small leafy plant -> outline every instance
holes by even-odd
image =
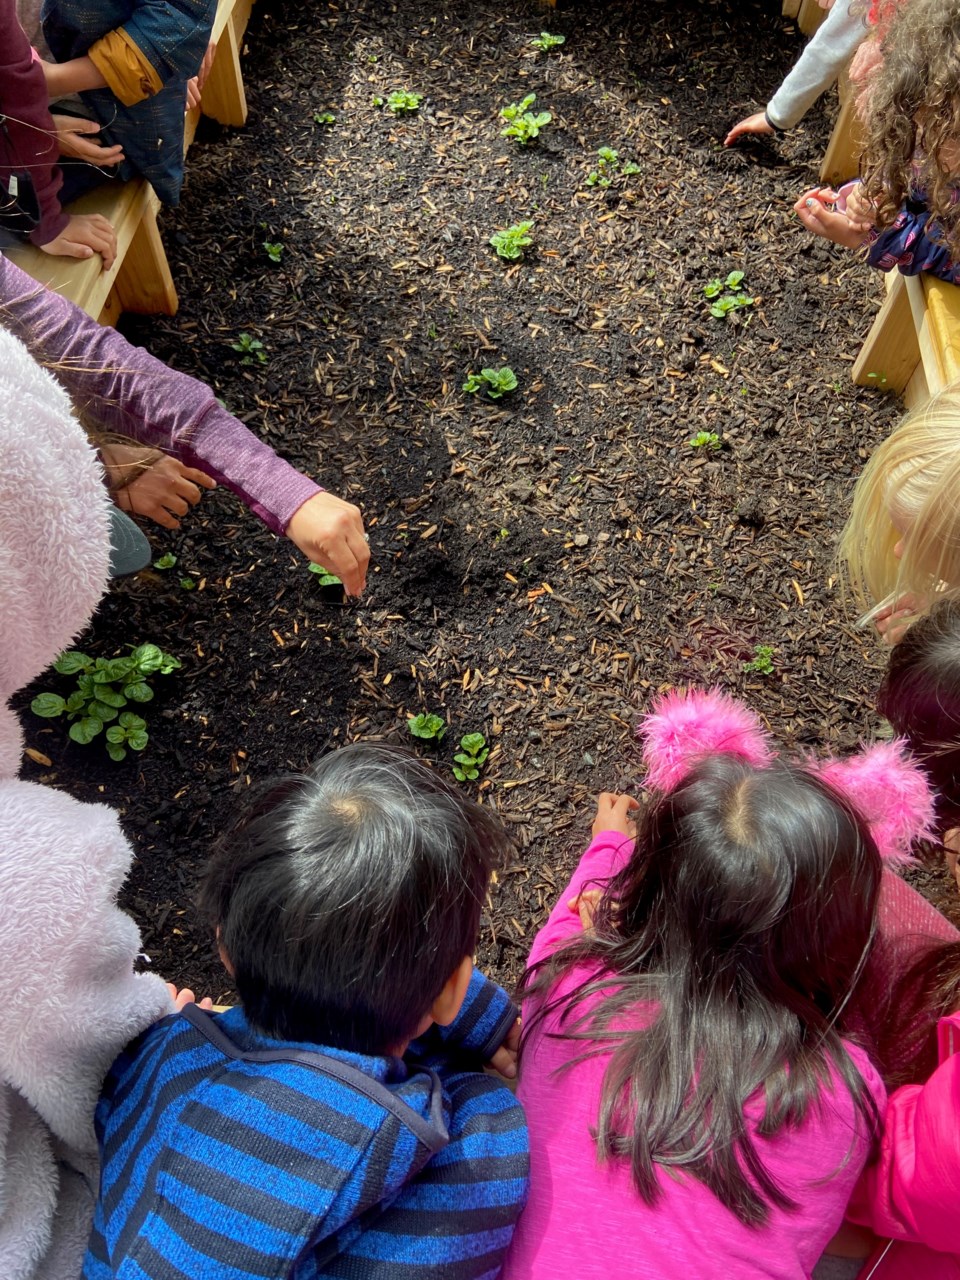
[[[721,440],[717,433],[700,430],[694,437],[690,439],[689,443],[692,448],[707,448],[713,450],[720,449],[722,444]]]
[[[588,175],[586,185],[591,187],[595,186],[605,189],[611,186],[615,177],[619,175],[628,176],[634,175],[640,172],[640,166],[633,162],[627,162],[621,165],[619,154],[614,148],[603,146],[597,150],[597,168]]]
[[[408,729],[414,737],[439,744],[446,732],[446,724],[442,717],[432,713],[423,713],[408,719]]]
[[[182,590],[189,591],[195,590],[197,585],[196,581],[191,576],[184,576],[179,579],[179,584]]]
[[[555,35],[544,31],[537,37],[530,41],[531,46],[541,52],[545,53],[561,46],[565,43],[566,37],[562,35]]]
[[[80,651],[66,651],[54,662],[54,670],[62,675],[77,676],[77,688],[65,699],[57,693],[46,692],[38,695],[30,702],[33,713],[43,718],[56,718],[65,714],[70,722],[69,737],[78,744],[87,745],[109,725],[105,735],[107,752],[114,761],[124,760],[128,748],[141,752],[148,743],[147,725],[141,717],[123,709],[130,702],[141,704],[153,700],[154,694],[149,682],[155,676],[169,674],[181,667],[181,661],[152,644],[144,644],[133,649],[129,655],[111,659],[101,658],[93,659]]]
[[[316,124],[322,126],[332,126],[336,121],[336,116],[332,111],[314,112],[313,119]]]
[[[716,318],[724,319],[730,312],[754,305],[754,299],[745,293],[743,283],[744,275],[743,271],[731,271],[725,280],[717,277],[708,282],[703,289],[705,297],[711,301],[710,314]]]
[[[316,575],[318,579],[318,583],[320,587],[342,586],[342,580],[323,566],[314,562],[310,562],[308,566],[308,571]]]
[[[166,570],[174,567],[177,562],[177,556],[170,552],[166,552],[153,562],[153,568],[157,570]]]
[[[526,146],[537,139],[542,128],[551,122],[553,115],[549,112],[539,112],[535,113],[530,110],[536,100],[536,95],[532,93],[527,95],[518,103],[510,104],[502,109],[501,116],[507,122],[507,126],[501,131],[501,136],[516,140],[519,145]]]
[[[531,220],[518,223],[504,229],[496,231],[489,239],[490,245],[495,248],[497,255],[504,260],[513,261],[522,258],[525,249],[532,245],[533,239],[530,234],[534,224]]]
[[[489,750],[484,737],[481,733],[471,733],[463,736],[460,740],[460,749],[454,756],[453,772],[458,781],[476,780],[489,754]]]
[[[773,675],[774,669],[773,656],[776,650],[773,646],[757,644],[754,650],[754,658],[741,664],[744,672],[760,674],[766,676]]]
[[[510,366],[504,366],[499,369],[483,368],[479,374],[469,373],[463,385],[462,390],[468,394],[475,394],[484,389],[490,399],[497,400],[516,389],[518,385],[518,379]]]
[[[284,249],[281,243],[265,241],[262,246],[271,262],[278,264],[281,262]]]
[[[422,101],[423,95],[419,93],[405,90],[399,90],[390,93],[385,101],[389,110],[395,114],[413,113],[418,111]]]
[[[266,363],[268,358],[262,342],[247,333],[241,333],[236,341],[231,344],[231,349],[241,354],[240,364],[246,366],[258,364],[262,365]]]

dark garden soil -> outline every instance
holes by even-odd
[[[28,744],[53,762],[28,773],[119,808],[138,855],[125,900],[140,922],[150,962],[169,977],[221,995],[225,984],[192,903],[198,865],[250,782],[305,764],[328,745],[373,735],[408,742],[407,715],[437,711],[450,725],[437,761],[447,771],[460,735],[482,730],[493,747],[478,791],[511,828],[517,856],[498,876],[480,941],[480,961],[504,983],[516,977],[532,936],[586,841],[597,791],[639,786],[633,724],[653,693],[679,683],[718,684],[749,699],[786,749],[847,749],[878,729],[872,701],[885,656],[854,628],[835,583],[832,555],[855,475],[899,411],[880,391],[852,387],[849,369],[875,311],[881,283],[863,264],[801,232],[789,205],[815,178],[835,110],[829,98],[789,138],[726,152],[717,143],[731,122],[764,101],[798,54],[803,38],[779,16],[779,3],[586,3],[561,11],[483,0],[290,4],[259,0],[247,35],[248,127],[235,133],[211,127],[192,148],[183,203],[163,224],[181,305],[177,318],[127,321],[128,334],[174,365],[210,382],[230,408],[292,461],[364,507],[375,566],[362,603],[329,602],[297,553],[270,534],[227,493],[213,495],[175,537],[156,531],[155,549],[177,554],[177,568],[120,584],[104,603],[87,646],[104,655],[150,639],[180,656],[183,670],[159,684],[146,752],[119,765],[27,714]],[[499,108],[531,91],[555,120],[527,151],[500,137]],[[704,284],[739,269],[756,304],[731,320],[710,317]],[[461,392],[466,373],[504,362],[518,373],[519,391],[496,404]],[[487,244],[493,230],[532,219],[534,245],[520,264],[503,264]],[[604,144],[640,168],[605,191],[585,184]],[[419,113],[399,118],[373,102],[400,88],[424,94]],[[263,341],[267,363],[248,369],[230,346],[244,332]],[[924,891],[957,915],[955,895],[939,870],[921,874]],[[561,52],[537,54],[529,40],[544,27],[568,37]],[[772,675],[743,672],[757,645],[774,647]],[[689,445],[698,431],[717,433],[723,447]],[[280,264],[270,262],[262,243],[283,245]]]

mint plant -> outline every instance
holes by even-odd
[[[273,242],[265,241],[262,246],[271,262],[278,265],[282,259],[284,249],[282,244]]]
[[[530,41],[530,46],[541,52],[546,53],[563,45],[566,41],[566,37],[562,35],[554,35],[544,31],[537,37]]]
[[[129,655],[111,659],[101,658],[93,659],[79,651],[66,651],[54,662],[54,669],[59,675],[76,676],[76,689],[65,698],[53,692],[40,693],[31,701],[31,711],[42,718],[57,718],[65,714],[70,723],[69,738],[82,745],[88,744],[109,725],[116,731],[105,733],[107,753],[116,761],[124,760],[128,748],[140,752],[147,746],[148,736],[145,720],[133,713],[122,709],[130,702],[141,704],[152,701],[154,694],[149,682],[157,675],[167,675],[181,667],[181,661],[152,644],[143,644],[133,649]]]
[[[423,713],[408,719],[408,729],[414,737],[439,744],[446,732],[446,724],[442,717],[431,713]]]
[[[483,368],[479,374],[469,373],[463,385],[462,390],[468,394],[475,394],[484,389],[490,399],[497,400],[516,389],[518,385],[518,380],[513,370],[508,366],[504,366],[499,369]]]
[[[342,580],[334,574],[321,565],[311,561],[308,566],[308,571],[316,575],[318,579],[318,583],[320,587],[328,587],[342,585]]]
[[[423,95],[416,92],[402,90],[391,92],[388,96],[386,102],[387,108],[395,114],[414,113],[419,109]]]
[[[707,448],[713,450],[721,449],[722,441],[716,432],[702,431],[696,433],[694,437],[690,439],[689,444],[692,448]]]
[[[489,749],[486,745],[486,741],[482,733],[472,733],[463,736],[460,740],[460,749],[454,756],[453,772],[458,781],[476,780],[489,754]]]
[[[533,239],[530,234],[534,224],[532,220],[528,220],[497,231],[489,239],[489,244],[494,247],[498,256],[504,260],[513,261],[522,258],[525,249],[532,245]]]
[[[246,366],[258,364],[262,365],[266,363],[268,358],[262,342],[246,333],[241,333],[236,341],[231,344],[231,349],[241,354],[240,364]]]
[[[745,293],[743,284],[744,271],[731,271],[724,281],[718,277],[714,278],[703,287],[704,296],[711,301],[710,314],[716,318],[723,319],[731,312],[754,305],[755,299]]]
[[[521,146],[525,146],[536,140],[541,129],[552,121],[551,112],[531,112],[530,108],[536,102],[536,94],[527,94],[519,103],[510,104],[502,109],[501,116],[508,124],[501,132],[501,136],[513,139]]]
[[[743,672],[760,674],[766,676],[774,674],[773,656],[776,650],[773,646],[757,644],[754,650],[754,658],[741,664]]]

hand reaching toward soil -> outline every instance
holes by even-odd
[[[632,839],[636,837],[636,824],[629,815],[640,807],[639,802],[630,796],[614,793],[600,793],[597,804],[597,813],[591,830],[594,837],[605,831],[617,831]]]
[[[730,129],[724,141],[724,146],[730,147],[738,138],[745,135],[770,134],[776,132],[767,119],[765,111],[761,111],[742,119]]]
[[[308,500],[294,514],[286,527],[286,536],[312,561],[320,564],[340,578],[348,595],[359,596],[364,589],[370,552],[359,508],[327,492],[321,492]]]
[[[204,472],[188,466],[158,450],[145,450],[141,447],[118,444],[100,446],[100,453],[107,475],[108,485],[118,507],[129,514],[146,516],[167,529],[179,529],[179,518],[200,501],[203,489],[216,489],[216,482]]]

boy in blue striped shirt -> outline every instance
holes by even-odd
[[[473,971],[471,958],[491,869],[508,844],[497,821],[409,754],[380,744],[356,744],[324,757],[309,773],[273,785],[222,843],[207,869],[202,896],[243,1006],[213,1016],[193,1005],[154,1025],[127,1049],[111,1068],[96,1115],[103,1174],[83,1280],[311,1280],[317,1276],[394,1280],[490,1280],[497,1276],[527,1192],[528,1152],[525,1119],[509,1088],[480,1070],[485,1060],[508,1061],[517,1041],[517,1011],[501,989]]]

